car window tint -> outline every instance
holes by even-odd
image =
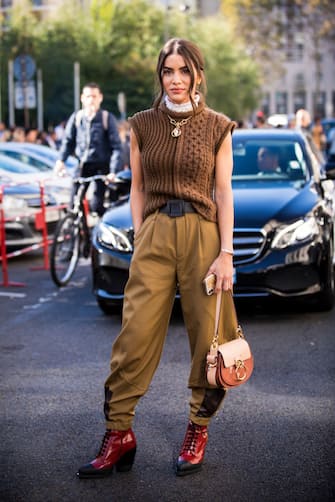
[[[237,140],[233,145],[234,167],[233,175],[234,179],[239,179],[243,178],[252,179],[259,179],[261,175],[263,179],[272,179],[305,180],[309,178],[308,167],[305,154],[299,142],[287,140],[258,140],[248,139],[243,141]]]
[[[19,174],[25,174],[34,173],[38,172],[37,169],[31,166],[25,165],[21,165],[18,163],[13,163],[7,162],[1,158],[0,163],[0,168],[8,172]]]
[[[23,152],[17,151],[8,150],[4,150],[3,153],[8,156],[26,164],[30,166],[35,167],[40,171],[49,171],[50,167],[42,161],[38,159]]]

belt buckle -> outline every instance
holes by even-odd
[[[185,214],[184,207],[184,201],[182,200],[170,200],[167,202],[168,214],[171,217],[179,217],[184,215]]]

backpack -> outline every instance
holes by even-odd
[[[104,130],[107,131],[108,129],[108,113],[110,113],[106,110],[102,110],[102,121]],[[76,112],[75,122],[76,128],[78,128],[80,124],[84,113],[82,109],[80,109],[80,110]]]

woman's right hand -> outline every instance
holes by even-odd
[[[57,160],[54,167],[54,171],[58,176],[62,177],[66,175],[67,174],[66,167],[63,161],[59,160]]]

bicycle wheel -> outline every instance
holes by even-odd
[[[75,218],[72,214],[67,214],[59,223],[56,229],[51,249],[50,260],[50,265],[51,277],[57,286],[65,286],[70,280],[76,268],[80,254],[80,242],[81,238],[79,226]]]

